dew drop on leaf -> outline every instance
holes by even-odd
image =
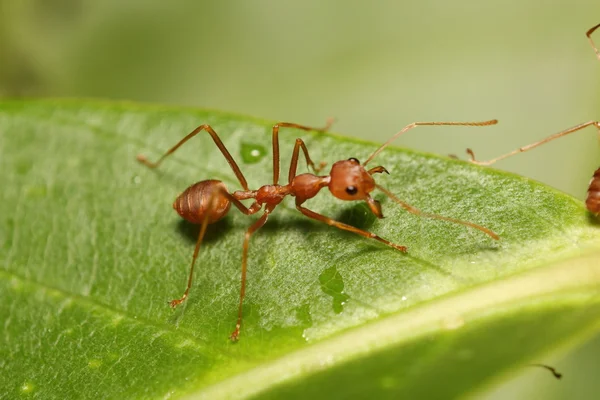
[[[257,163],[263,159],[267,155],[267,151],[265,147],[259,144],[251,143],[242,143],[240,152],[243,161],[247,164],[252,164]]]
[[[32,382],[25,382],[21,387],[21,392],[24,394],[28,394],[32,393],[35,387]]]
[[[343,292],[344,288],[344,282],[342,277],[335,266],[323,270],[319,277],[320,286],[323,292],[333,298],[333,310],[336,314],[340,314],[343,310],[343,306],[350,297]]]

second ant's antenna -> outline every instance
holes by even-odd
[[[362,165],[365,166],[382,151],[392,142],[401,135],[406,132],[418,126],[483,126],[495,125],[499,122],[495,119],[492,120],[485,121],[479,122],[415,122],[408,125],[401,130],[395,134],[387,141],[382,145],[372,154],[367,159]]]

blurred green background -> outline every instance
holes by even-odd
[[[593,0],[521,1],[514,0],[468,1],[288,1],[267,0],[218,2],[198,1],[166,1],[0,0],[0,97],[95,97],[165,103],[225,110],[272,119],[320,126],[329,116],[338,118],[333,131],[381,142],[412,121],[471,121],[498,118],[501,124],[490,128],[421,128],[400,138],[396,144],[442,154],[463,154],[465,147],[472,147],[480,159],[490,158],[584,121],[600,118],[600,66],[583,33],[600,21],[600,2]],[[592,128],[495,165],[542,181],[583,200],[587,184],[600,159],[597,133]],[[490,398],[593,398],[600,389],[600,336],[570,354],[561,352],[540,361],[553,363],[566,375],[560,383],[534,369],[500,387]]]

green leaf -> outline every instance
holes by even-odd
[[[211,228],[200,254],[190,298],[173,312],[166,302],[183,294],[198,228],[180,220],[170,207],[177,194],[194,182],[210,178],[223,180],[232,191],[240,188],[225,160],[207,135],[192,139],[155,172],[134,161],[139,152],[154,160],[197,125],[210,123],[239,163],[252,188],[273,182],[269,122],[219,112],[87,101],[16,101],[0,103],[0,179],[2,186],[0,209],[0,322],[0,386],[8,398],[161,398],[189,396],[193,398],[266,397],[328,397],[449,398],[476,393],[532,362],[542,362],[546,352],[575,345],[600,328],[600,232],[579,201],[528,179],[459,161],[390,147],[375,159],[392,174],[377,177],[379,183],[421,210],[476,222],[500,234],[500,242],[465,226],[413,216],[378,193],[386,218],[377,220],[363,203],[347,203],[334,199],[326,190],[305,204],[310,208],[408,247],[408,254],[303,217],[287,199],[251,241],[242,337],[236,345],[228,340],[236,320],[243,233],[256,217],[246,217],[235,210]],[[330,163],[351,157],[364,160],[378,145],[332,135],[281,130],[282,174],[285,178],[295,137],[304,138],[313,159]],[[449,128],[433,127],[442,135],[452,134]]]

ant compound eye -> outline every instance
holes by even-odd
[[[353,158],[349,158],[348,161],[352,161],[358,164],[360,164],[360,162],[357,158],[351,157]]]
[[[354,186],[349,186],[345,188],[346,193],[347,193],[351,195],[355,195],[358,191],[358,189]]]

